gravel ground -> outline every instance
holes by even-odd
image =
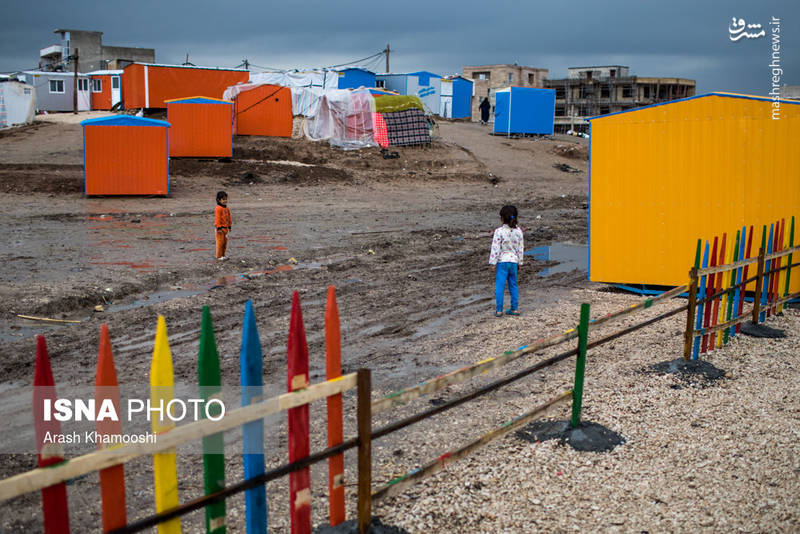
[[[678,376],[643,372],[648,366],[680,356],[685,315],[680,314],[589,352],[582,420],[601,424],[625,437],[626,443],[607,453],[579,452],[553,441],[531,444],[516,438],[513,433],[398,495],[376,504],[372,511],[386,523],[413,532],[454,532],[613,531],[627,532],[702,531],[786,532],[800,529],[800,409],[796,403],[800,395],[800,352],[798,348],[800,312],[788,309],[783,316],[770,319],[767,324],[783,329],[789,337],[772,341],[739,336],[729,345],[708,355],[706,360],[727,372],[724,380],[689,385]],[[572,358],[543,374],[547,380],[529,379],[504,389],[475,407],[439,416],[457,423],[448,430],[442,421],[422,432],[428,437],[416,442],[401,458],[418,458],[418,466],[539,404],[541,400],[569,387],[574,366]],[[534,312],[523,317],[489,322],[475,336],[479,343],[504,339],[511,345],[524,341],[546,325],[551,333],[562,323]],[[579,289],[570,300],[591,302],[593,318],[636,301],[630,296]],[[608,333],[671,308],[675,303],[651,309],[600,330]],[[570,403],[562,403],[547,414],[554,419],[568,419]],[[475,347],[462,344],[458,354],[474,354]],[[382,461],[379,447],[375,463]]]

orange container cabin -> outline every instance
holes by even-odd
[[[122,70],[104,70],[87,73],[90,78],[91,102],[91,109],[96,110],[110,110],[122,100],[121,95],[122,89],[121,82]]]
[[[196,96],[195,97],[171,100],[166,101],[167,111],[167,120],[170,125],[169,157],[232,157],[232,118],[233,102],[224,100]]]
[[[293,119],[291,90],[287,87],[268,84],[259,84],[246,88],[241,88],[234,100],[234,121],[235,135],[245,135],[291,137]]]
[[[221,98],[226,87],[249,81],[249,71],[241,69],[225,69],[206,67],[181,66],[134,63],[125,67],[122,79],[125,109],[146,108],[166,108],[165,100],[191,97],[197,95],[213,98]]]
[[[165,196],[169,193],[168,122],[157,120],[124,115],[113,116],[81,121],[84,135],[84,146],[85,190],[86,195],[155,195]]]

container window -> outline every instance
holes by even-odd
[[[120,85],[120,80],[119,76],[114,76],[111,78],[112,82],[112,88],[115,89],[119,89]]]
[[[97,79],[92,79],[92,91],[95,93],[101,93],[102,91],[102,79],[96,78]]]
[[[65,93],[64,86],[64,80],[49,80],[49,93]]]
[[[89,87],[88,86],[88,79],[78,79],[78,90],[81,91],[88,91]]]

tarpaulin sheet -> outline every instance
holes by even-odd
[[[387,95],[376,98],[376,110],[380,113],[390,113],[402,111],[409,109],[415,109],[424,110],[422,102],[419,97],[411,95],[399,95],[395,96]]]
[[[389,147],[388,138],[388,133],[386,123],[383,117],[380,113],[376,112],[372,114],[373,120],[374,138],[378,145],[384,148]]]
[[[304,130],[307,137],[313,140],[328,140],[331,145],[347,149],[356,149],[375,145],[372,114],[374,110],[374,99],[371,95],[358,93],[347,90],[327,90],[322,96],[318,111],[315,115],[306,119]]]

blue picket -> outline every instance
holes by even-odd
[[[255,398],[263,396],[263,356],[252,303],[249,299],[245,306],[245,311],[240,354],[242,397],[242,407],[251,404]],[[244,478],[248,479],[261,475],[265,472],[264,444],[264,428],[263,419],[243,424],[242,442],[243,446]],[[246,519],[246,530],[248,534],[267,534],[267,514],[266,489],[263,484],[245,491]]]
[[[738,317],[741,313],[740,292],[744,289],[737,287],[734,293],[734,310],[733,317]],[[745,252],[746,228],[744,225],[741,231],[741,236],[738,255],[739,260],[743,260]],[[741,284],[743,277],[743,267],[739,267],[735,272],[736,285]],[[735,325],[730,328],[730,337],[733,338],[736,333],[736,327]]]
[[[764,277],[761,298],[761,309],[765,310],[768,299],[768,294],[770,275],[764,275]],[[766,254],[772,253],[773,243],[774,224],[770,224]],[[771,269],[772,260],[765,260],[765,273]],[[766,317],[766,311],[762,311],[759,314],[759,322],[763,322]]]
[[[696,324],[695,329],[699,330],[702,326],[704,307],[706,305],[702,303],[697,306],[696,319]],[[700,285],[699,289],[698,300],[702,301],[705,296],[707,274],[700,277]],[[694,340],[692,359],[698,359],[701,338],[698,335]],[[703,258],[702,268],[707,268],[709,261],[709,242],[706,241]]]

